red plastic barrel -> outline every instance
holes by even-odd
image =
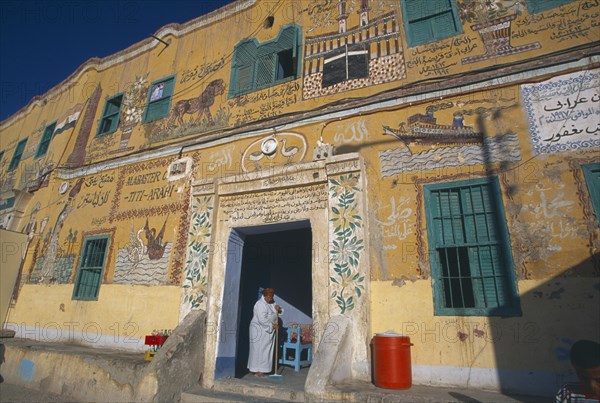
[[[373,378],[375,386],[382,388],[395,389],[409,389],[412,385],[412,376],[410,347],[412,344],[409,337],[396,334],[397,333],[381,333],[375,335],[371,342],[373,362]]]

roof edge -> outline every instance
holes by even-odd
[[[89,59],[79,66],[73,73],[43,94],[34,96],[28,103],[3,121],[0,121],[0,130],[6,128],[12,124],[31,109],[34,105],[44,106],[47,99],[57,95],[73,86],[82,75],[89,70],[103,71],[115,65],[131,59],[153,48],[161,42],[150,37],[136,43],[116,53],[107,56],[103,58],[93,57]],[[158,29],[154,34],[155,38],[170,34],[179,37],[199,29],[244,10],[256,4],[257,0],[237,0],[211,12],[200,16],[182,24],[176,23],[170,23]]]

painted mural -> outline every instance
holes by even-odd
[[[50,284],[53,283],[67,283],[70,281],[77,252],[75,247],[78,241],[77,234],[70,228],[69,233],[64,241],[60,243],[61,232],[68,217],[73,211],[81,207],[78,203],[77,199],[82,190],[85,185],[85,178],[79,178],[67,194],[67,198],[62,209],[59,214],[54,225],[44,235],[44,230],[46,227],[47,220],[40,229],[41,245],[39,241],[36,247],[36,254],[37,258],[33,264],[29,277],[29,282]]]
[[[539,41],[517,46],[511,45],[511,32],[512,22],[521,14],[523,6],[521,1],[517,0],[512,0],[488,1],[484,2],[473,0],[457,1],[458,4],[460,17],[462,22],[475,23],[469,27],[479,34],[484,46],[485,53],[479,55],[462,58],[462,63],[466,64],[478,62],[493,58],[507,56],[541,48]]]
[[[330,246],[330,286],[332,290],[331,297],[339,309],[340,314],[344,314],[353,310],[358,299],[362,297],[364,290],[364,278],[359,269],[359,262],[365,246],[362,234],[363,219],[359,213],[357,198],[361,195],[360,176],[357,172],[329,179],[329,196],[331,200],[330,215],[330,231],[333,235]]]
[[[595,70],[585,70],[577,73],[556,77],[541,83],[523,85],[521,88],[523,100],[529,123],[529,129],[535,153],[554,153],[568,151],[576,151],[600,147],[600,70]]]
[[[112,151],[113,153],[130,151],[134,148],[128,144],[135,126],[141,123],[147,100],[147,95],[149,88],[147,79],[149,72],[144,75],[137,76],[133,82],[127,86],[123,96],[120,121],[118,128],[121,134],[118,149]]]
[[[173,160],[163,159],[129,166],[118,172],[113,195],[107,202],[111,204],[109,215],[95,218],[91,224],[100,227],[108,223],[136,220],[140,218],[146,219],[144,224],[137,227],[130,227],[127,244],[118,250],[115,274],[118,282],[141,284],[157,281],[161,284],[180,284],[186,251],[189,205],[185,200],[190,191],[184,177],[176,181],[169,181],[167,168]],[[166,231],[169,227],[168,220],[177,220],[177,232]],[[144,267],[155,271],[156,279],[151,279]],[[172,267],[169,272],[169,261]]]
[[[189,239],[187,256],[187,260],[185,266],[182,287],[182,303],[180,309],[180,318],[182,318],[192,309],[205,309],[208,283],[208,277],[207,266],[211,248],[212,212],[214,205],[214,201],[213,196],[195,196],[192,201],[192,208],[191,223],[189,231]]]
[[[303,98],[308,99],[402,79],[406,77],[403,50],[401,44],[401,28],[394,10],[375,15],[369,1],[364,0],[359,3],[343,0],[337,3],[337,16],[333,12],[335,3],[327,1],[313,5],[302,11],[311,16],[317,9],[322,16],[325,9],[327,18],[337,20],[338,30],[305,37],[305,43],[303,89]],[[357,26],[348,26],[348,17],[353,10],[360,14]],[[321,26],[329,26],[333,23],[315,20]]]
[[[433,108],[429,108],[425,115],[421,114],[416,114],[409,117],[408,122],[401,122],[399,129],[393,129],[384,125],[384,134],[391,135],[402,142],[402,147],[380,151],[381,173],[383,177],[391,176],[404,172],[428,170],[437,170],[448,167],[483,165],[501,161],[508,162],[513,162],[521,160],[520,147],[518,137],[515,133],[502,134],[491,137],[485,136],[480,132],[476,132],[472,127],[463,125],[464,117],[461,112],[455,112],[453,122],[447,125],[438,124],[433,112]],[[443,144],[468,144],[455,146],[437,147],[414,153],[409,146],[414,143]]]
[[[169,260],[171,255],[172,243],[164,241],[165,231],[168,217],[164,219],[162,226],[158,232],[156,228],[149,224],[148,218],[143,227],[136,231],[132,224],[129,236],[130,242],[123,248],[118,250],[113,283],[148,285],[159,285],[166,284],[168,280],[168,276]]]
[[[102,90],[101,86],[97,85],[88,100],[79,130],[77,134],[72,152],[67,158],[66,165],[76,167],[80,166],[85,162],[88,143],[92,128],[96,119],[95,115],[101,98]]]
[[[211,130],[228,127],[231,114],[228,108],[214,106],[216,99],[225,94],[226,84],[222,79],[215,79],[207,84],[197,97],[179,100],[171,108],[170,117],[149,123],[144,125],[144,134],[149,144],[184,136],[191,133],[205,132]],[[187,121],[183,119],[189,117],[186,115],[191,115]]]

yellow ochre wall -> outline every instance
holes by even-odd
[[[139,339],[153,330],[174,328],[185,309],[205,306],[208,276],[201,262],[190,260],[190,244],[211,238],[211,228],[195,214],[213,201],[191,196],[190,182],[269,169],[313,161],[315,145],[332,144],[338,154],[358,152],[364,161],[368,248],[365,252],[371,268],[370,292],[361,295],[370,302],[370,317],[364,320],[372,334],[392,329],[411,335],[416,382],[441,384],[457,368],[490,370],[472,374],[478,386],[495,387],[493,369],[542,373],[572,374],[565,353],[576,338],[598,339],[598,255],[600,233],[580,165],[598,161],[598,146],[542,153],[535,150],[522,85],[541,84],[555,75],[592,74],[598,62],[581,62],[576,55],[563,60],[560,53],[594,44],[600,7],[596,1],[581,0],[537,14],[530,14],[522,2],[506,1],[497,9],[470,8],[470,1],[457,1],[466,11],[461,35],[411,48],[407,46],[399,1],[370,1],[370,19],[392,13],[390,51],[384,50],[387,42],[369,45],[369,53],[382,52],[373,76],[318,91],[313,85],[318,76],[308,57],[315,54],[319,36],[337,32],[337,2],[241,1],[186,24],[166,26],[156,33],[168,46],[149,39],[105,59],[88,62],[64,82],[1,124],[0,196],[25,190],[32,179],[42,179],[23,206],[23,219],[11,222],[12,228],[32,235],[16,304],[8,321],[36,334],[56,322],[64,335],[66,323],[97,323],[104,343],[127,347],[122,338],[113,339],[115,323],[124,336]],[[510,241],[522,314],[521,318],[434,316],[423,186],[429,184],[487,177],[498,176]],[[300,73],[296,79],[238,97],[228,98],[232,55],[236,44],[248,37],[267,43],[290,23],[302,27]],[[429,114],[446,127],[461,116],[465,126],[487,138],[512,137],[506,155],[499,154],[486,163],[469,164],[469,156],[457,152],[458,166],[443,165],[442,151],[477,143],[402,142],[387,133],[389,129],[405,132],[413,116]],[[84,236],[110,235],[110,244],[98,301],[71,300]],[[169,116],[147,124],[141,121],[151,83],[175,74],[175,87]],[[126,100],[116,132],[95,136],[106,100],[121,92]],[[513,51],[497,55],[484,41],[485,21],[504,19]],[[259,159],[261,140],[275,132],[298,152]],[[44,159],[33,159],[45,126],[55,121],[75,124],[55,135]],[[400,170],[406,159],[385,165],[382,154],[404,148],[406,157],[420,155],[432,164],[419,169]],[[163,229],[164,254],[149,262],[139,244]],[[203,113],[180,114],[184,124],[178,120],[177,103],[204,98],[213,122]],[[18,170],[5,171],[17,142],[30,137]],[[167,173],[172,162],[182,157],[190,161],[189,170],[172,179]],[[348,30],[358,27],[360,1],[349,1]],[[540,70],[530,75],[511,69],[526,60],[536,61],[528,68]],[[561,70],[542,69],[552,61],[569,65]],[[500,64],[507,68],[500,77],[492,68]],[[566,102],[558,93],[547,105]],[[274,16],[274,26],[263,25],[267,16]],[[471,85],[475,69],[480,86]],[[472,378],[445,381],[455,385]],[[323,116],[339,109],[340,114]]]

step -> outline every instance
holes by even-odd
[[[240,380],[236,379],[221,380],[214,383],[214,390],[227,393],[240,394],[244,396],[266,399],[274,399],[274,401],[297,402],[304,402],[304,397],[303,384],[300,386],[295,384],[293,385],[286,384],[290,380],[283,377],[279,378],[267,377]]]
[[[253,402],[257,403],[261,402],[272,403],[280,402],[282,400],[276,399],[270,399],[259,396],[253,396],[235,393],[225,392],[198,388],[182,393],[181,396],[181,403],[201,403],[224,402]]]

